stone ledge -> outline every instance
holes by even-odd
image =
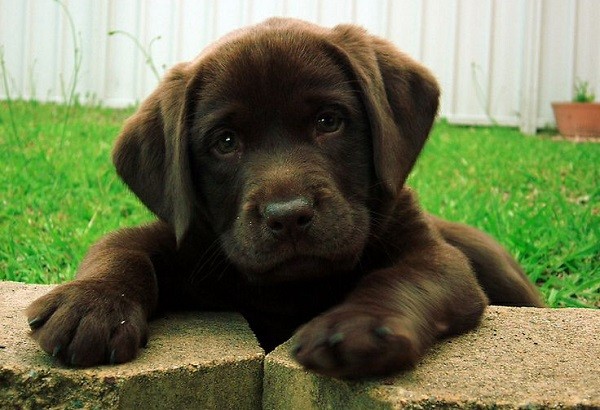
[[[265,357],[243,317],[229,313],[176,313],[165,315],[152,322],[150,343],[135,361],[122,365],[73,370],[59,366],[30,339],[23,311],[30,301],[51,289],[47,286],[0,282],[0,408],[57,408],[186,409],[199,408],[230,409],[261,408],[278,409],[342,408],[347,409],[409,408],[418,409],[449,408],[581,408],[600,409],[600,310],[489,307],[480,328],[467,334],[443,341],[433,348],[416,369],[384,380],[349,382],[319,376],[305,371],[289,355],[289,341]]]
[[[266,357],[263,407],[269,409],[320,409],[324,408],[371,409],[409,408],[414,409],[464,408],[489,409],[505,408],[552,409],[579,408],[600,409],[600,310],[489,307],[481,327],[467,334],[443,341],[432,349],[416,369],[385,380],[358,382],[346,382],[319,376],[306,372],[289,355],[289,341]]]
[[[245,321],[240,315],[231,313],[169,313],[158,318],[151,323],[150,343],[133,362],[116,366],[102,366],[86,369],[70,369],[60,366],[50,357],[42,352],[34,341],[27,336],[28,330],[23,310],[34,299],[50,290],[52,286],[28,285],[11,282],[0,282],[0,408],[62,408],[180,409],[193,408],[248,409],[261,407],[263,352]]]

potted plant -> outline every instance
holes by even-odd
[[[600,103],[594,102],[596,96],[587,81],[577,80],[574,87],[574,96],[572,102],[554,102],[552,105],[556,121],[557,127],[561,135],[568,137],[596,137],[600,138]]]

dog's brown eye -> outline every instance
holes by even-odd
[[[339,130],[343,123],[343,119],[338,112],[330,111],[326,111],[318,114],[316,118],[316,130],[321,133],[331,133],[335,132]]]
[[[236,134],[232,131],[224,131],[220,133],[218,138],[216,142],[213,146],[213,152],[220,156],[229,156],[236,152],[240,149],[240,142]]]

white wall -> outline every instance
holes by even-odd
[[[587,79],[600,95],[600,31],[596,25],[600,19],[600,0],[217,0],[63,0],[73,18],[82,59],[77,90],[81,97],[92,97],[108,106],[124,106],[140,101],[154,88],[156,79],[132,40],[123,35],[108,36],[108,31],[121,30],[130,33],[146,46],[159,35],[152,48],[153,58],[160,71],[178,61],[190,59],[214,39],[237,27],[257,22],[274,15],[298,17],[329,26],[342,22],[355,22],[380,35],[385,36],[433,70],[443,87],[442,115],[455,122],[475,124],[497,123],[521,126],[526,132],[553,122],[549,101],[571,99],[574,78]],[[63,101],[65,92],[61,90],[61,83],[68,85],[73,76],[74,44],[67,16],[58,3],[52,0],[0,0],[0,46],[3,52],[12,98],[35,98],[39,100]],[[0,88],[0,99],[7,97],[3,84]]]

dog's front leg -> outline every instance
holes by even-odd
[[[478,325],[488,300],[478,285],[467,260],[458,250],[444,243],[439,243],[433,246],[413,252],[391,267],[374,271],[367,275],[343,303],[315,318],[299,329],[295,336],[294,357],[307,368],[326,375],[349,378],[390,374],[414,366],[436,339],[442,336],[465,331]]]
[[[157,275],[164,275],[161,269],[169,265],[168,259],[173,258],[175,251],[175,236],[165,223],[158,222],[144,227],[124,229],[108,235],[92,247],[83,261],[74,281],[59,286],[47,294],[37,299],[28,307],[26,312],[33,337],[45,351],[69,365],[88,366],[105,363],[121,363],[133,359],[139,347],[146,343],[148,318],[156,308],[158,297]]]

